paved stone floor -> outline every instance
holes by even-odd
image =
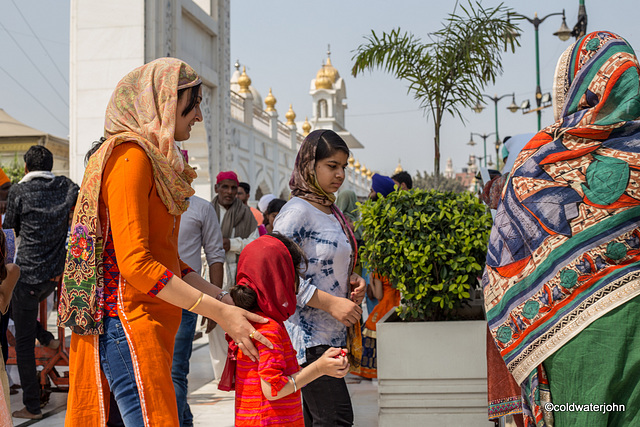
[[[189,375],[189,395],[188,400],[194,415],[194,425],[204,427],[228,427],[233,426],[234,416],[234,392],[225,392],[218,390],[213,378],[213,373],[209,357],[207,337],[193,341],[194,350],[191,360],[191,371]],[[377,394],[377,381],[362,380],[358,377],[349,375],[347,381],[353,402],[355,417],[355,426],[368,427],[377,427],[377,413],[378,409]],[[50,403],[44,408],[44,419],[36,421],[14,418],[14,425],[24,427],[32,425],[39,427],[63,427],[66,413],[66,393],[55,393],[51,395]],[[22,409],[21,393],[11,396],[11,411]],[[8,368],[11,376],[17,378],[17,367],[13,366]]]

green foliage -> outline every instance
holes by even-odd
[[[4,171],[11,181],[12,184],[14,184],[24,177],[25,173],[24,166],[24,162],[20,162],[18,159],[18,154],[16,153],[13,160],[7,165],[3,165],[5,164],[0,165]]]
[[[360,248],[360,256],[372,268],[389,278],[390,282],[401,292],[403,302],[398,312],[401,318],[407,320],[425,319],[430,320],[445,320],[454,317],[456,311],[469,296],[469,289],[475,286],[483,268],[489,234],[492,223],[491,215],[477,198],[468,192],[458,193],[415,189],[411,191],[394,191],[385,198],[380,198],[375,202],[370,200],[360,206],[361,220],[356,223],[363,233],[364,246]]]
[[[440,177],[440,129],[444,113],[448,113],[464,121],[461,112],[462,108],[472,108],[482,97],[482,90],[487,83],[495,83],[496,76],[502,72],[502,48],[514,50],[520,44],[516,38],[504,36],[520,29],[513,21],[517,19],[512,10],[502,5],[494,8],[483,8],[480,2],[468,2],[467,6],[460,6],[462,13],[456,15],[457,1],[454,10],[445,21],[444,28],[429,35],[430,41],[425,43],[411,33],[403,32],[399,28],[379,35],[374,31],[366,38],[367,42],[356,49],[352,71],[354,77],[366,70],[380,68],[409,83],[408,90],[420,104],[427,114],[433,116],[435,133],[434,140],[435,148],[434,171],[436,176]]]
[[[433,174],[428,174],[425,170],[424,174],[417,173],[413,181],[414,187],[424,189],[433,189],[441,191],[447,191],[459,193],[468,190],[459,180],[446,177],[442,175],[438,178]]]

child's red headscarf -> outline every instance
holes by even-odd
[[[281,324],[294,313],[296,308],[295,279],[296,272],[291,255],[285,245],[278,239],[265,234],[247,245],[240,254],[237,270],[237,286],[246,286],[254,290],[257,295],[258,310],[266,316]],[[238,346],[226,335],[229,346],[228,356],[223,374],[218,386],[219,389],[227,391],[233,390],[235,386],[235,369]]]
[[[295,279],[295,267],[288,249],[280,240],[271,236],[265,235],[248,244],[240,254],[237,270],[237,286],[246,286],[254,290],[258,297],[258,307],[261,312],[281,324],[294,313],[296,308]]]

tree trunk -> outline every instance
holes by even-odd
[[[434,151],[434,174],[436,182],[436,188],[438,188],[440,180],[440,140],[439,136],[440,126],[440,118],[436,118],[435,122]]]

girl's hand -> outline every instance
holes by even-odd
[[[349,281],[351,285],[352,291],[350,295],[350,299],[358,305],[360,305],[364,299],[365,293],[366,282],[362,277],[355,273],[351,274]]]
[[[229,335],[244,353],[254,362],[259,359],[259,353],[252,340],[258,341],[273,350],[273,344],[259,332],[255,328],[250,322],[259,323],[267,323],[268,320],[258,315],[237,307],[224,304],[223,313],[218,323]]]
[[[357,321],[361,319],[362,311],[360,305],[346,298],[340,297],[333,297],[333,302],[328,308],[330,314],[347,327],[354,325]]]
[[[322,375],[326,375],[338,378],[342,378],[348,374],[350,365],[346,357],[347,351],[346,349],[335,348],[331,347],[315,362]]]

